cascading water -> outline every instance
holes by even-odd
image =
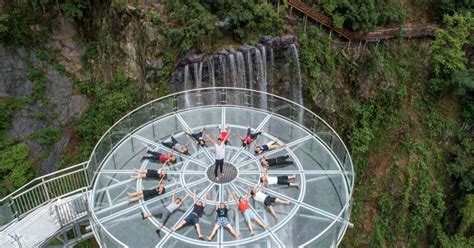
[[[257,76],[258,90],[263,92],[267,92],[267,83],[265,77],[263,61],[262,54],[261,54],[259,49],[256,49],[255,52],[256,62],[257,72]],[[267,98],[265,97],[261,97],[260,100],[260,108],[263,109],[267,109]]]
[[[191,89],[192,89],[192,84],[190,76],[190,72],[189,65],[185,65],[184,70],[184,87],[185,91]],[[191,104],[190,103],[189,94],[185,93],[185,107],[188,108],[189,108]]]
[[[196,55],[194,54],[186,59],[179,78],[183,79],[182,75],[184,75],[184,89],[188,90],[193,88],[222,86],[256,89],[260,91],[280,94],[291,99],[298,104],[303,104],[302,85],[298,50],[294,38],[282,37],[267,37],[262,39],[262,44],[255,47],[246,45],[238,49],[225,49],[216,55]],[[256,104],[263,108],[267,108],[268,104],[268,99],[254,99],[250,97],[250,104],[254,106]],[[204,101],[208,99],[215,103],[218,99],[218,95],[216,91],[210,96],[199,98]],[[295,120],[300,121],[303,119],[303,111],[298,110],[295,114]],[[185,99],[185,105],[188,106],[194,101],[199,99]],[[239,96],[233,96],[236,103],[240,102],[243,97]]]
[[[207,60],[208,64],[208,73],[209,83],[210,87],[216,87],[215,77],[214,66],[214,61],[212,58],[212,57]],[[217,102],[217,95],[215,90],[213,90],[212,93],[212,101],[213,103]]]
[[[266,54],[266,50],[265,46],[261,45],[263,46],[259,46],[259,50],[260,50],[262,58],[263,70],[265,81],[266,82],[268,82],[267,77],[267,69],[266,62],[267,58]]]
[[[297,103],[301,105],[303,105],[302,87],[301,72],[299,58],[298,49],[297,49],[295,44],[291,44],[290,47],[290,51],[293,57],[293,61],[294,67],[293,72],[294,76],[293,89],[292,88],[293,96],[293,100]],[[300,122],[304,121],[303,120],[303,115],[304,113],[302,109],[298,109],[298,113],[297,120]]]
[[[246,55],[247,59],[247,65],[248,71],[247,70],[248,79],[247,86],[250,90],[251,89],[254,87],[253,74],[253,70],[252,55],[252,51],[250,50],[248,50]]]
[[[230,71],[231,81],[229,82],[233,83],[230,85],[233,87],[237,87],[238,76],[237,75],[237,69],[234,54],[230,54],[228,55]]]
[[[197,88],[202,88],[202,69],[203,63],[201,62],[197,63],[194,63],[193,65],[194,75],[194,79],[196,87]],[[202,103],[202,98],[199,94],[198,96],[198,102],[201,103]]]
[[[237,51],[237,62],[238,78],[238,82],[237,87],[242,88],[246,88],[246,80],[245,63],[243,55],[243,53],[239,51],[238,53]]]
[[[202,71],[203,63],[201,62],[199,63],[195,63],[193,64],[194,74],[194,78],[196,86],[196,88],[202,88]]]
[[[226,78],[227,72],[226,74],[227,67],[225,61],[225,57],[224,55],[220,55],[219,58],[219,66],[221,73],[221,79],[222,77],[221,85],[223,86],[227,86],[227,76]]]

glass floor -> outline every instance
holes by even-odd
[[[226,106],[214,106],[179,112],[160,117],[140,128],[122,142],[110,153],[96,178],[91,197],[91,206],[99,224],[95,227],[102,244],[108,247],[126,246],[135,247],[184,247],[188,246],[227,247],[243,246],[248,247],[293,247],[302,245],[312,247],[334,247],[341,239],[347,225],[349,212],[345,206],[349,201],[349,186],[344,179],[344,174],[333,154],[321,141],[318,137],[300,126],[283,118],[260,110]],[[234,200],[229,198],[233,191],[244,196],[249,188],[259,185],[263,170],[253,144],[246,148],[242,147],[239,137],[234,137],[226,147],[225,166],[233,166],[237,176],[218,183],[207,175],[209,168],[214,165],[215,150],[212,144],[207,141],[207,147],[198,149],[195,142],[190,143],[188,156],[175,152],[178,161],[167,168],[168,175],[164,182],[166,193],[157,197],[128,204],[128,193],[156,187],[159,180],[149,179],[133,179],[130,177],[137,174],[132,168],[149,169],[160,169],[162,164],[140,159],[149,150],[168,153],[169,149],[161,145],[159,141],[166,141],[172,133],[181,145],[193,140],[183,132],[187,130],[196,132],[202,128],[215,139],[219,136],[218,125],[231,127],[231,134],[237,132],[244,136],[248,125],[254,130],[263,132],[256,141],[260,146],[274,139],[286,146],[263,153],[268,158],[286,155],[295,163],[270,169],[268,173],[272,176],[295,175],[294,183],[300,184],[300,188],[283,185],[268,185],[262,190],[267,194],[290,202],[289,205],[274,204],[274,208],[278,217],[277,221],[261,203],[250,199],[250,207],[270,227],[263,229],[253,221],[255,234],[251,236],[247,225]],[[200,221],[202,233],[208,237],[216,221],[216,213],[213,198],[226,203],[229,209],[229,221],[241,236],[240,240],[235,238],[226,229],[220,228],[212,241],[198,239],[194,226],[186,226],[175,232],[170,232],[170,228],[185,218],[192,210],[192,196],[187,198],[180,208],[172,214],[161,231],[160,237],[155,231],[161,220],[159,216],[142,219],[141,213],[148,213],[171,202],[172,192],[176,188],[178,197],[182,198],[187,194],[192,195],[195,189],[200,199],[208,191],[207,203]]]

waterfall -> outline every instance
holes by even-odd
[[[229,86],[233,87],[237,87],[237,79],[238,81],[237,75],[237,71],[235,59],[234,54],[230,53],[228,56],[229,60],[230,71],[231,77],[231,83],[233,83]]]
[[[275,71],[274,66],[274,52],[272,47],[270,47],[270,54],[269,69],[267,75],[267,85],[272,88],[267,89],[271,92],[273,92],[274,82],[274,75]]]
[[[260,52],[261,52],[263,68],[264,77],[266,82],[268,81],[267,78],[267,69],[266,62],[267,58],[266,54],[266,50],[265,46],[261,45],[263,46],[259,46]]]
[[[192,89],[192,84],[190,76],[190,72],[189,65],[185,65],[184,70],[184,90],[186,91]],[[185,100],[185,108],[189,108],[191,106],[189,96],[189,94],[187,93],[184,94]]]
[[[212,57],[208,59],[208,75],[209,81],[208,85],[209,85],[214,88],[215,87],[216,87],[215,77],[214,66],[214,61]],[[215,89],[213,89],[212,92],[212,103],[215,104],[217,103],[217,94]]]
[[[290,49],[291,52],[293,56],[294,69],[293,71],[294,79],[292,91],[293,91],[293,101],[301,105],[303,105],[302,87],[301,72],[299,58],[298,51],[295,45],[296,44],[291,44]],[[303,116],[304,114],[302,109],[298,109],[297,121],[302,122],[303,120]]]
[[[200,64],[196,63],[193,64],[194,68],[194,77],[196,88],[202,88],[202,68],[203,64],[202,62],[198,63]]]
[[[283,42],[280,37],[262,39],[262,44],[255,46],[245,45],[236,50],[231,48],[223,49],[216,55],[194,55],[183,60],[184,64],[176,78],[184,81],[184,89],[189,90],[193,88],[200,88],[204,86],[215,87],[219,86],[245,88],[258,90],[263,92],[278,93],[303,106],[303,96],[302,92],[303,84],[300,70],[299,55],[299,51],[291,38]],[[208,96],[197,96],[196,99],[189,98],[190,94],[185,94],[186,98],[184,102],[185,107],[195,106],[195,102],[210,101],[214,103],[218,102],[220,98],[217,91],[213,90]],[[250,97],[249,102],[250,105],[264,109],[268,109],[269,99],[265,97],[258,98]],[[297,112],[292,112],[292,117],[296,121],[302,122],[303,118],[303,111],[297,107]],[[228,99],[236,103],[246,103],[247,99],[239,95],[234,95]],[[181,80],[180,84],[181,88],[183,84]]]
[[[212,57],[208,59],[208,71],[209,85],[212,87],[216,87],[215,78],[214,66],[214,62],[212,58]]]
[[[264,67],[263,63],[263,59],[259,49],[255,49],[256,58],[257,74],[258,90],[263,92],[267,92],[267,83],[265,79]],[[263,109],[267,109],[267,98],[265,97],[261,97],[260,100],[260,108]]]
[[[252,89],[254,84],[253,79],[253,67],[252,63],[251,50],[248,50],[247,53],[247,60],[248,74],[247,72],[248,78],[248,82],[247,87],[250,89]]]
[[[202,88],[202,69],[203,63],[201,62],[197,63],[194,63],[193,65],[194,73],[195,87],[198,88]],[[197,96],[197,105],[198,105],[202,104],[202,98],[201,94],[198,94]],[[192,105],[196,105],[196,104],[194,104]]]
[[[221,86],[227,86],[228,84],[227,85],[226,66],[225,59],[224,55],[220,55],[219,58],[219,65],[221,72],[221,76],[222,80],[221,82]]]
[[[238,51],[240,52],[237,52],[237,60],[238,78],[238,82],[237,87],[242,88],[246,88],[246,82],[245,63],[244,58],[242,52]]]

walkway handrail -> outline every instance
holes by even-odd
[[[28,213],[53,200],[75,192],[79,192],[91,186],[86,171],[89,162],[82,162],[82,163],[69,167],[38,177],[6,196],[0,200],[0,230],[4,229],[12,223]]]
[[[288,5],[293,8],[310,17],[315,21],[338,34],[342,37],[349,41],[364,41],[383,40],[397,38],[401,30],[401,36],[404,38],[427,37],[435,38],[435,31],[440,27],[436,24],[430,23],[416,25],[412,27],[401,27],[389,29],[381,28],[368,33],[365,35],[342,28],[336,27],[330,17],[318,11],[309,5],[300,0],[288,0]]]

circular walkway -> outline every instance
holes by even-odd
[[[286,247],[304,245],[323,247],[335,246],[340,240],[347,227],[348,215],[344,212],[350,197],[350,186],[344,176],[344,172],[334,154],[322,141],[321,137],[312,133],[306,129],[282,117],[264,111],[233,106],[214,106],[178,112],[160,117],[142,126],[112,150],[109,154],[97,176],[91,198],[93,213],[99,222],[94,228],[104,244],[117,244],[138,247],[159,247],[208,246],[223,247],[250,244],[256,247]],[[189,154],[185,155],[174,152],[178,161],[166,168],[168,175],[164,182],[166,193],[154,198],[129,204],[127,193],[156,187],[159,181],[151,179],[131,179],[130,176],[135,175],[134,168],[147,169],[159,169],[163,165],[146,160],[140,161],[148,149],[167,154],[170,150],[159,143],[160,139],[167,141],[171,133],[182,145],[193,139],[184,133],[188,130],[196,132],[202,128],[215,139],[219,135],[218,125],[228,125],[232,133],[246,134],[247,124],[255,131],[261,131],[262,135],[257,138],[256,142],[261,145],[275,139],[283,147],[263,153],[268,159],[289,154],[289,159],[295,163],[268,169],[269,176],[295,175],[294,183],[300,184],[300,188],[283,185],[269,185],[263,188],[263,192],[290,202],[289,205],[274,205],[278,219],[274,218],[261,202],[250,200],[250,207],[270,228],[264,229],[253,222],[255,235],[251,236],[247,225],[232,196],[235,191],[240,196],[245,196],[250,188],[260,185],[260,180],[263,170],[253,144],[246,148],[241,147],[241,141],[235,136],[226,147],[226,154],[223,175],[217,181],[214,176],[214,166],[215,154],[214,147],[209,141],[205,148],[198,147],[194,140],[189,147]],[[198,198],[203,199],[207,191],[206,207],[200,221],[201,228],[204,235],[209,235],[216,220],[215,205],[224,201],[229,208],[229,219],[232,225],[241,235],[241,239],[235,239],[226,229],[220,229],[212,241],[199,240],[193,227],[187,226],[175,232],[170,232],[170,228],[185,218],[192,210],[192,197],[188,197],[180,208],[173,213],[158,236],[155,231],[161,220],[159,215],[142,220],[140,213],[146,213],[167,205],[171,202],[174,189],[177,197],[184,198],[186,194],[191,195],[196,190]]]

